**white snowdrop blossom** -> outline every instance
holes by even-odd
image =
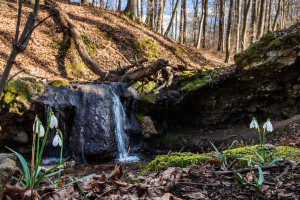
[[[39,125],[38,127],[39,122],[37,120],[36,125],[35,133],[40,133],[38,135],[40,136],[38,137],[43,137],[45,133],[45,132],[44,128],[42,124],[40,124],[40,130],[38,129]],[[34,124],[33,126],[33,132],[34,130]]]
[[[55,126],[56,129],[58,127],[58,123],[57,118],[53,115],[52,114],[50,121],[50,127],[52,130]]]
[[[267,121],[263,126],[264,129],[267,129],[268,132],[272,132],[273,131],[273,127],[270,121],[270,119],[267,120]]]
[[[250,126],[251,130],[253,128],[257,129],[258,128],[258,124],[255,118],[253,118],[252,123],[251,121]]]
[[[62,145],[62,141],[59,135],[55,135],[55,136],[52,142],[52,145],[56,147],[57,145],[61,146]]]

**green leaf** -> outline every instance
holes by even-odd
[[[62,169],[58,170],[58,171],[45,175],[45,177],[50,177],[55,175],[64,170]]]
[[[233,145],[238,141],[236,140],[234,140],[228,149],[229,151],[231,149]]]
[[[234,173],[235,178],[239,181],[243,183],[247,183],[248,182],[244,180],[238,173]]]
[[[13,150],[8,147],[6,147],[7,149],[11,151],[15,154],[16,154],[20,161],[24,171],[24,175],[25,175],[24,177],[26,181],[26,186],[31,186],[31,182],[30,173],[27,163],[23,156],[17,152]]]
[[[36,179],[42,168],[43,167],[39,166],[38,167],[35,173],[35,179]]]
[[[213,143],[211,142],[210,142],[213,147],[215,150],[218,156],[221,163],[223,163],[223,159],[220,153]]]
[[[261,186],[264,180],[264,176],[261,168],[258,166],[259,175],[259,179],[257,183],[258,188]]]
[[[265,160],[259,155],[259,153],[251,148],[249,149],[251,150],[262,160],[263,164]]]
[[[283,159],[281,158],[277,158],[273,160],[269,163],[268,164],[267,166],[270,166],[274,163],[279,161],[283,161]]]

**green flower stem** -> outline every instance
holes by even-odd
[[[61,139],[62,142],[60,156],[60,164],[62,162],[62,158],[63,148],[63,136],[62,132],[58,129],[57,128],[57,132],[59,132]],[[60,177],[61,173],[60,171],[58,175],[57,187],[58,189],[60,182]],[[59,170],[61,170],[61,164],[59,167]]]
[[[40,140],[39,142],[40,138],[39,135],[40,129],[40,125],[41,123],[37,116],[36,115],[38,126],[38,134],[37,138],[38,137],[37,141],[36,156],[35,170],[34,175],[34,179],[37,171],[37,169],[39,165],[38,161],[39,151],[39,146]],[[35,132],[34,134],[36,134]]]
[[[46,132],[44,138],[41,149],[39,154],[39,158],[37,162],[38,162],[38,166],[39,164],[40,163],[43,152],[47,137],[49,131],[50,125],[51,115],[52,117],[53,113],[52,109],[50,109],[50,113],[48,119],[48,123]]]

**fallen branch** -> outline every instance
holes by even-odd
[[[15,77],[21,73],[25,71],[25,69],[23,69],[21,70],[12,76],[7,80],[6,85]]]

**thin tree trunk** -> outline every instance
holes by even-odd
[[[258,9],[256,9],[258,2],[258,0],[253,0],[252,10],[251,23],[251,35],[250,33],[251,37],[251,42],[252,44],[255,40],[256,32],[256,10]]]
[[[170,38],[174,38],[174,26],[172,23],[171,29]],[[170,5],[173,12],[174,8],[175,4],[174,6],[174,0],[171,0],[170,3],[172,5]]]
[[[233,7],[233,0],[230,0],[230,4],[229,13],[227,27],[226,42],[226,54],[225,63],[229,63],[230,59],[230,44],[231,28],[232,19]]]
[[[225,21],[226,11],[226,2],[227,4],[226,0],[224,0],[224,6],[223,21],[223,35],[222,39],[223,37],[222,44],[222,52],[226,51],[225,50],[225,43],[226,39],[224,35],[225,35],[225,31],[226,25]]]
[[[218,10],[219,6],[217,5],[218,3],[218,1],[216,1],[215,12],[214,22],[213,31],[213,40],[215,43],[216,39],[216,28],[217,24]]]
[[[243,23],[243,29],[242,33],[243,37],[242,48],[244,51],[246,48],[247,31],[248,17],[249,15],[252,2],[252,0],[249,0],[248,4],[244,6],[246,7],[245,9]]]
[[[194,12],[193,25],[193,29],[192,34],[193,42],[194,46],[198,45],[196,43],[197,39],[196,41],[196,35],[197,21],[198,15],[197,17],[198,7],[198,0],[196,0],[194,7]]]
[[[275,31],[277,27],[277,23],[278,19],[281,9],[282,4],[282,0],[278,0],[278,5],[277,10],[274,21],[273,25],[272,30]]]
[[[236,51],[235,51],[236,53],[240,51],[239,46],[240,46],[239,42],[240,44],[240,31],[241,15],[241,0],[236,0],[237,2],[237,9],[238,11],[236,15],[237,19],[236,34]]]
[[[199,49],[200,48],[202,35],[203,29],[204,13],[205,12],[204,9],[204,1],[206,0],[202,0],[201,11],[201,18],[199,22],[198,30],[198,34],[197,45],[196,47]]]
[[[167,36],[173,24],[173,22],[176,15],[176,21],[175,30],[176,28],[175,32],[175,36],[176,38],[177,30],[177,11],[180,0],[176,0],[178,1],[176,2],[174,10],[173,10],[170,22],[164,34],[166,36]]]
[[[186,43],[187,38],[186,40],[187,23],[187,18],[186,9],[186,5],[187,1],[185,0],[182,1],[184,2],[183,5],[184,5],[183,10],[184,11],[183,14],[183,22],[184,20],[183,29],[183,43]]]
[[[163,6],[163,0],[159,0],[159,8],[158,12],[157,27],[157,31],[160,35],[161,33],[162,20],[163,12],[162,14]]]
[[[224,5],[223,5],[225,0],[220,0],[220,7],[219,14],[220,12],[219,19],[219,33],[218,46],[217,50],[220,51],[222,50],[223,41],[224,33],[223,25],[224,23],[223,19],[225,18],[223,18],[224,14]]]
[[[268,23],[268,30],[271,30],[272,18],[272,0],[270,0],[269,5],[269,11],[268,16],[269,14]]]
[[[166,0],[162,0],[163,2],[162,12],[161,21],[161,29],[160,33],[163,34],[164,32],[164,14],[165,8]]]
[[[154,0],[154,21],[153,28],[156,32],[157,30],[157,25],[158,11],[157,13],[158,9],[158,0]]]
[[[205,0],[204,5],[205,5],[204,14],[203,30],[203,39],[202,46],[204,50],[206,48],[206,44],[207,30],[207,23],[208,17],[207,19],[208,15],[208,0]]]
[[[259,40],[263,34],[264,28],[265,16],[266,4],[266,0],[261,0],[260,13],[259,21],[258,26],[257,39]]]
[[[184,11],[184,5],[183,7],[184,3],[183,4],[184,0],[182,0],[181,3],[181,9],[180,18],[179,37],[179,43],[182,44],[183,44],[183,31],[184,17],[184,13],[183,15]]]
[[[153,27],[153,0],[148,0],[147,3],[147,13],[146,24],[147,24],[151,27]]]
[[[142,22],[141,13],[141,0],[137,0],[137,14],[139,22]]]
[[[281,18],[280,29],[284,29],[285,23],[285,13],[286,1],[284,0],[282,1],[281,12]]]

